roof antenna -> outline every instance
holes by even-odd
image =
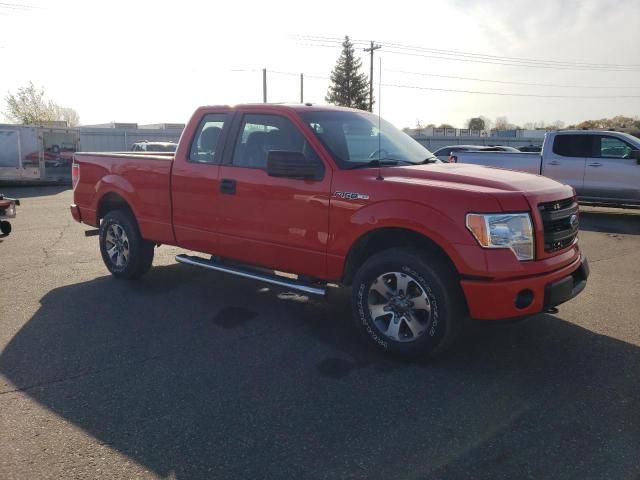
[[[381,133],[382,135],[381,128],[381,86],[382,66],[381,68],[382,59],[379,55],[379,70],[378,103],[378,175],[376,180],[384,180],[381,174]],[[373,78],[370,80],[373,81]]]

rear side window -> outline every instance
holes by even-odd
[[[593,150],[593,136],[589,135],[557,135],[554,140],[553,149],[553,153],[563,156],[570,157],[591,157]]]
[[[190,148],[189,161],[197,163],[207,163],[211,164],[216,162],[217,155],[221,153],[218,148],[220,138],[226,120],[227,114],[208,114],[202,120],[195,135]]]
[[[276,115],[264,114],[245,114],[233,155],[232,164],[238,167],[266,169],[268,151],[280,151],[301,152],[309,159],[319,160],[318,156],[308,143],[302,134],[287,118]]]

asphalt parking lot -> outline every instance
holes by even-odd
[[[586,292],[553,315],[544,314],[517,324],[475,324],[450,351],[431,362],[404,363],[384,356],[363,343],[349,322],[348,294],[337,290],[320,300],[175,263],[172,257],[181,250],[164,246],[157,251],[153,270],[139,282],[130,283],[111,279],[101,261],[95,237],[86,237],[68,213],[71,191],[57,187],[2,189],[5,194],[23,199],[11,236],[0,239],[0,479],[68,478],[212,478],[225,479],[253,478],[552,479],[640,479],[640,212],[584,208],[580,238],[592,268]]]

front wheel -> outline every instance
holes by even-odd
[[[360,328],[371,341],[388,352],[404,356],[431,356],[443,351],[457,338],[463,324],[465,308],[464,298],[455,273],[452,268],[439,257],[416,249],[389,249],[375,255],[366,261],[355,275],[352,291],[352,302],[355,318]]]
[[[7,221],[0,221],[0,232],[3,236],[7,236],[11,233],[12,229],[11,223]]]
[[[103,260],[109,271],[118,278],[131,279],[138,278],[148,271],[152,264],[154,253],[154,243],[142,238],[137,224],[133,216],[125,210],[113,210],[106,214],[100,225],[100,248]]]

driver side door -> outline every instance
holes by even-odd
[[[635,148],[623,140],[614,136],[603,134],[593,136],[593,151],[591,158],[587,158],[584,181],[584,197],[594,200],[615,203],[627,203],[640,204],[640,167],[636,159],[632,158],[631,151]]]
[[[267,157],[270,150],[302,152],[309,162],[322,162],[297,125],[284,115],[245,112],[237,124],[231,139],[233,146],[220,169],[220,194],[216,205],[219,239],[218,251],[221,256],[245,263],[287,272],[322,278],[326,275],[326,252],[328,237],[329,211],[329,197],[332,171],[325,166],[322,178],[315,180],[307,180],[269,176],[267,172]]]

